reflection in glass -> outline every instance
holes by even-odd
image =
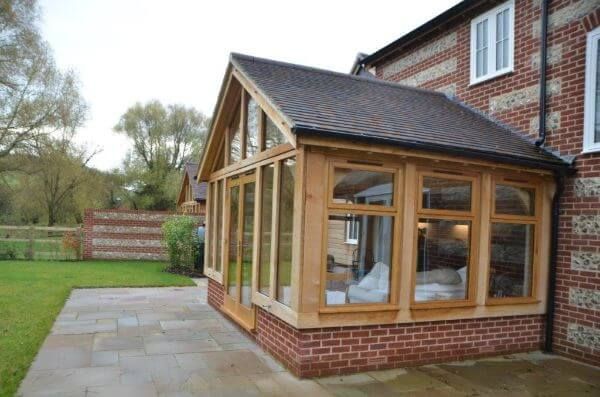
[[[222,267],[222,254],[223,248],[222,244],[223,240],[223,186],[224,180],[222,179],[217,182],[216,207],[216,214],[215,218],[216,222],[216,235],[215,240],[216,244],[215,265],[215,270],[219,273],[221,273]]]
[[[241,294],[240,302],[244,305],[251,306],[251,291],[252,269],[253,250],[254,216],[255,182],[244,184],[244,200],[243,205],[242,234],[243,238],[242,243]]]
[[[415,301],[458,300],[467,299],[468,283],[467,277],[468,273],[471,221],[420,218],[418,225],[418,244]]]
[[[229,237],[228,266],[227,282],[228,290],[228,294],[235,299],[238,299],[236,288],[237,287],[238,259],[238,234],[239,194],[240,186],[234,186],[230,188]]]
[[[390,294],[390,280],[392,257],[392,233],[394,220],[393,216],[358,215],[343,215],[330,215],[328,221],[328,242],[326,295],[325,300],[327,305],[359,304],[364,303],[388,303]],[[357,237],[356,245],[347,244],[345,240],[345,224],[351,219],[357,223],[359,233]]]
[[[259,121],[261,111],[256,101],[251,97],[249,97],[247,107],[247,120],[246,153],[246,157],[250,157],[256,154],[259,150],[258,145]]]
[[[491,238],[491,248],[489,296],[494,298],[507,297],[526,297],[531,296],[532,274],[534,239],[534,225],[528,224],[492,223]]]
[[[437,177],[423,176],[422,199],[422,208],[429,209],[463,211],[471,211],[471,182],[463,180],[439,178]]]
[[[293,158],[282,161],[281,166],[279,205],[278,255],[277,270],[277,300],[282,303],[289,306],[291,303],[291,272],[292,256],[293,234],[293,219],[295,172],[296,160]]]
[[[240,125],[239,121],[239,117],[236,118],[230,127],[230,145],[229,160],[229,164],[238,163],[241,159],[242,147],[242,139]]]
[[[272,235],[273,186],[274,178],[274,164],[266,165],[262,170],[261,215],[260,255],[259,264],[259,292],[265,295],[269,296],[270,284],[270,259]]]
[[[269,117],[265,115],[265,149],[269,149],[282,144],[286,143],[285,137],[278,127],[274,123]]]
[[[335,168],[334,175],[333,202],[340,204],[362,204],[388,206],[393,206],[393,184],[394,174],[386,172],[381,172],[343,168]]]
[[[535,214],[535,189],[527,187],[520,187],[508,185],[496,184],[495,191],[495,214],[534,216]]]

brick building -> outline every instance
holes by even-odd
[[[349,75],[234,54],[228,65],[205,151],[198,169],[198,180],[208,182],[208,251],[209,301],[255,335],[258,342],[299,376],[319,376],[541,349],[545,349],[596,365],[600,364],[600,204],[600,110],[600,5],[594,0],[477,1],[466,0],[373,54],[358,57]]]

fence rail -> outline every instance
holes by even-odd
[[[83,230],[81,227],[74,227],[52,226],[54,227],[0,225],[0,259],[50,259],[55,260],[76,259],[80,259],[82,254]]]

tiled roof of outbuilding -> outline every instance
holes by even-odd
[[[291,128],[294,133],[365,140],[374,143],[383,143],[410,148],[470,157],[478,157],[538,168],[555,168],[567,166],[565,161],[545,150],[537,147],[522,135],[500,124],[441,93],[401,85],[376,79],[345,74],[238,54],[232,54],[231,63],[251,81],[262,94],[292,123]]]
[[[203,182],[201,183],[197,183],[196,174],[198,167],[198,163],[189,162],[185,164],[185,172],[186,172],[192,187],[192,191],[194,200],[206,200],[207,190],[207,183]]]

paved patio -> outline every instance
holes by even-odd
[[[130,396],[282,396],[419,396],[532,395],[557,396],[600,395],[600,370],[570,361],[538,353],[415,368],[373,372],[348,376],[306,380],[296,379],[223,316],[206,304],[206,282],[201,280],[198,287],[180,288],[151,288],[89,289],[73,291],[20,388],[19,396]]]

